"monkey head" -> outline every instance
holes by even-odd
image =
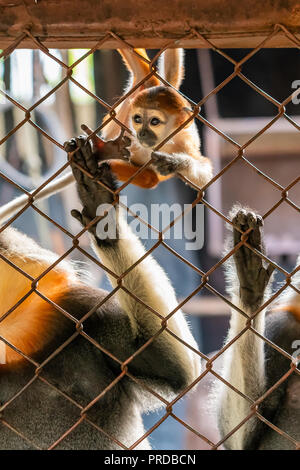
[[[156,86],[141,91],[131,102],[130,123],[131,128],[135,132],[137,139],[142,146],[149,148],[154,148],[165,139],[185,121],[190,117],[189,103],[183,97],[170,87],[162,86]],[[191,120],[187,125],[191,124]]]

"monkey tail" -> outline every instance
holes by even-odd
[[[44,188],[37,193],[34,197],[34,201],[42,200],[64,189],[65,187],[74,182],[74,176],[70,171],[69,173],[55,180],[50,183]],[[12,217],[28,203],[28,197],[25,193],[24,195],[18,197],[2,207],[0,210],[0,223],[1,225]],[[34,192],[32,190],[31,194]]]

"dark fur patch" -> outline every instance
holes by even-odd
[[[158,109],[162,108],[170,112],[181,111],[183,107],[189,106],[188,105],[187,101],[179,94],[171,88],[163,86],[157,86],[141,91],[134,100],[132,104],[134,106],[143,108]]]

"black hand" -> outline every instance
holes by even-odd
[[[242,245],[234,255],[235,262],[240,286],[240,294],[243,305],[250,307],[252,311],[256,310],[262,301],[266,287],[269,281],[274,268],[272,265],[264,266],[266,264],[260,256],[256,254],[250,249]],[[248,244],[264,254],[264,249],[262,241],[262,233],[263,219],[258,215],[253,212],[242,209],[238,209],[232,220],[233,224],[244,232],[251,228],[252,229],[248,236]],[[242,235],[238,230],[234,229],[233,238],[234,236],[234,245],[239,243]]]
[[[81,136],[77,138],[72,139],[64,144],[65,149],[69,152],[73,152],[77,147],[78,149],[73,155],[71,161],[71,166],[77,185],[78,193],[83,206],[82,212],[74,210],[70,213],[85,227],[97,216],[97,212],[102,204],[112,204],[114,201],[114,192],[117,187],[116,182],[110,170],[109,163],[103,162],[99,167],[93,151],[92,146],[85,136]],[[96,224],[88,229],[96,237]],[[92,176],[88,175],[75,165],[78,164]],[[103,183],[113,191],[110,191],[98,182],[98,181]]]

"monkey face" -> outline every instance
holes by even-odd
[[[140,107],[133,107],[131,114],[131,126],[135,133],[138,140],[141,145],[147,148],[153,148],[161,142],[172,132],[172,128],[174,125],[172,117],[157,109],[144,108]]]

